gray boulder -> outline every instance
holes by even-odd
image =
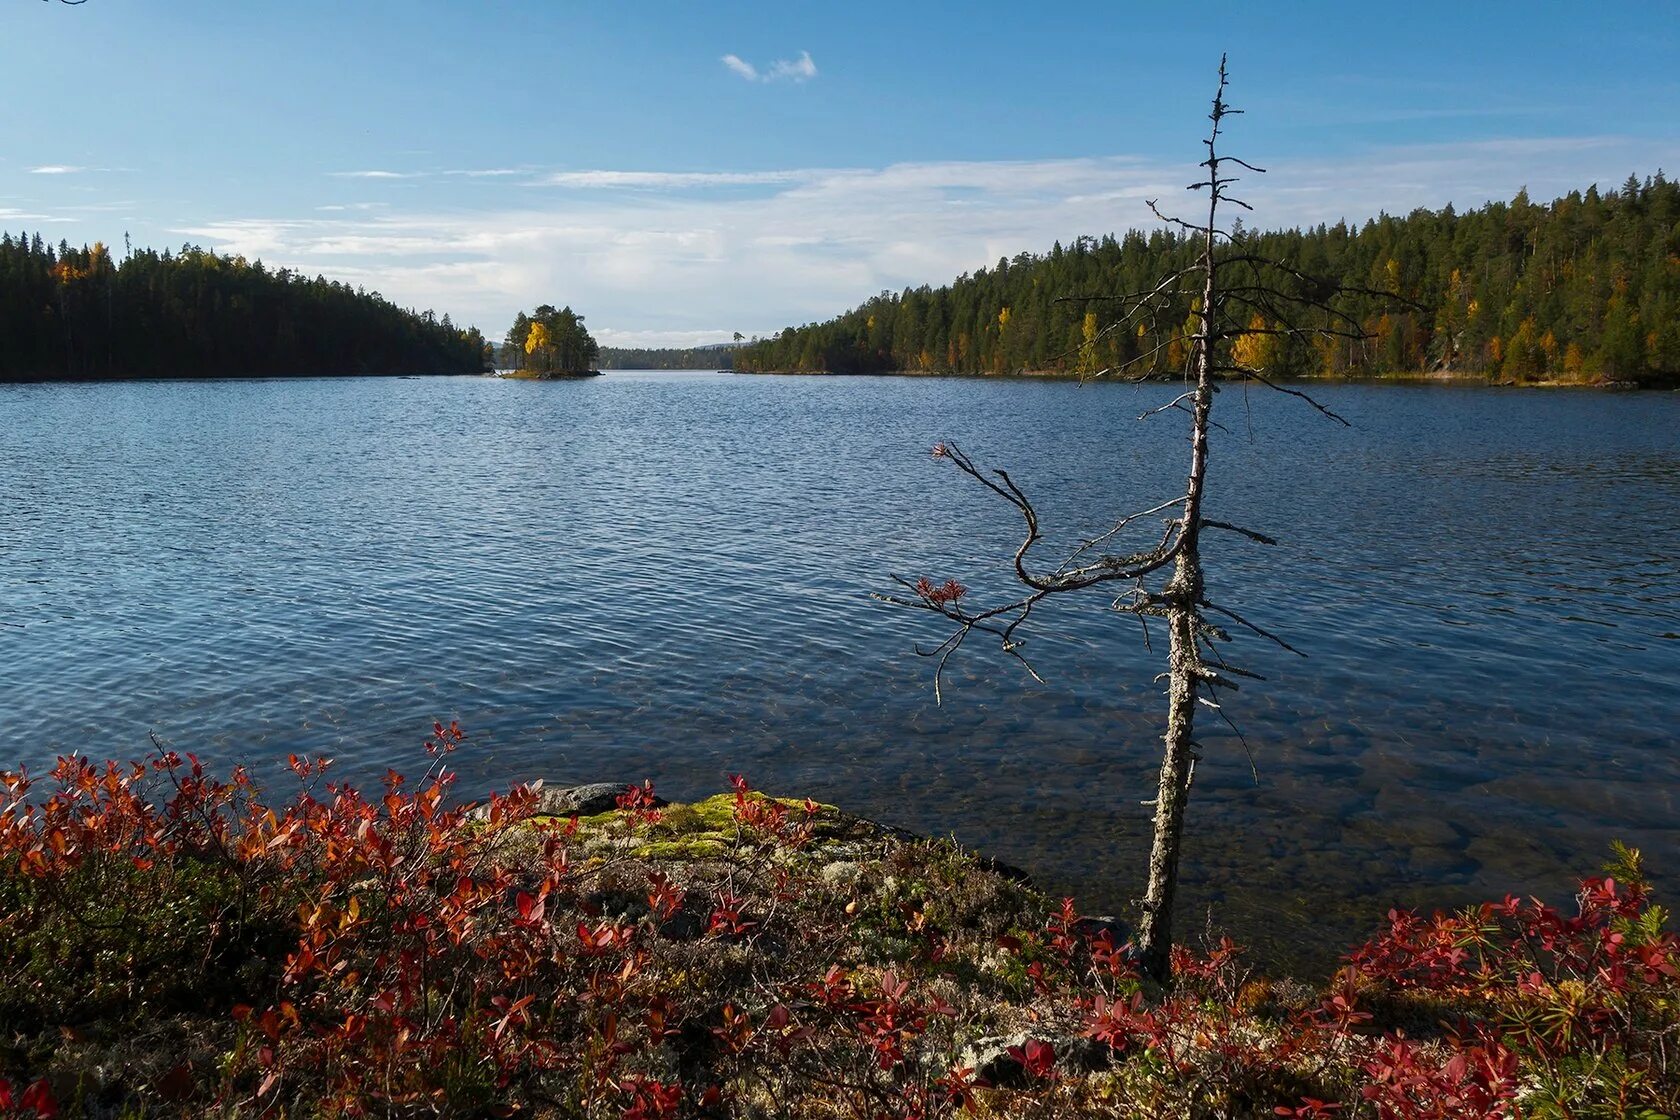
[[[588,816],[609,811],[617,807],[617,801],[620,796],[634,787],[627,783],[604,782],[565,787],[547,787],[541,778],[529,784],[537,794],[536,814],[552,816]],[[468,814],[475,819],[488,819],[488,805],[479,805]],[[657,797],[653,800],[656,806],[668,804],[665,800]]]

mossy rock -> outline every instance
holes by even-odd
[[[640,858],[681,862],[720,859],[729,853],[730,843],[722,838],[700,835],[667,840],[648,840],[634,847],[633,853]]]

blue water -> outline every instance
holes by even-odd
[[[1045,687],[977,638],[949,668],[943,707],[934,706],[931,666],[911,646],[944,636],[929,618],[871,601],[894,574],[962,579],[980,597],[1004,588],[1018,528],[1006,508],[927,453],[942,438],[1009,472],[1037,498],[1053,531],[1044,556],[1116,513],[1171,497],[1188,462],[1181,416],[1136,420],[1163,388],[1003,381],[616,373],[580,383],[380,379],[0,386],[0,693],[9,759],[40,767],[61,751],[136,757],[154,733],[180,749],[266,771],[289,751],[331,753],[352,778],[425,766],[419,746],[433,717],[461,719],[473,738],[458,762],[469,793],[540,775],[552,782],[651,777],[668,797],[710,794],[738,769],[768,789],[814,795],[919,831],[953,834],[1106,911],[1123,907],[1141,883],[1163,701],[1136,623],[1106,610],[1100,595],[1044,613],[1029,645]],[[1613,836],[1644,847],[1671,899],[1680,881],[1680,395],[1327,385],[1314,391],[1354,423],[1342,429],[1285,397],[1232,390],[1218,398],[1210,511],[1281,538],[1270,550],[1224,535],[1209,539],[1209,592],[1311,654],[1304,660],[1246,639],[1230,655],[1264,676],[1227,705],[1253,747],[1253,760],[1210,719],[1192,804],[1183,923],[1193,933],[1212,921],[1279,959],[1310,961],[1367,930],[1390,902],[1452,902],[1509,891],[1565,894],[1572,874],[1595,870]]]

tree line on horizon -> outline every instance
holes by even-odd
[[[688,348],[605,347],[600,349],[599,364],[601,369],[634,370],[732,370],[735,344],[724,343]]]
[[[340,283],[186,245],[177,252],[139,249],[117,260],[101,242],[75,249],[62,240],[55,246],[36,235],[0,235],[0,380],[63,378],[294,376],[481,373],[486,365],[486,342],[476,328],[457,328],[448,317],[400,308],[378,294]]]
[[[1242,231],[1232,250],[1282,260],[1331,287],[1360,291],[1337,304],[1358,316],[1364,340],[1289,338],[1261,313],[1253,315],[1241,360],[1279,376],[1358,376],[1433,371],[1514,381],[1571,380],[1667,381],[1680,375],[1680,186],[1658,173],[1642,181],[1632,175],[1618,191],[1577,190],[1546,205],[1531,202],[1526,193],[1461,214],[1448,207],[1368,220],[1262,233]],[[1117,332],[1108,318],[1121,296],[1148,290],[1156,278],[1190,263],[1194,240],[1171,228],[1098,238],[1083,236],[1041,255],[1023,253],[938,288],[925,286],[883,293],[832,320],[791,328],[736,349],[737,370],[850,373],[943,372],[975,374],[1180,371],[1189,352],[1195,308],[1183,298],[1166,302],[1152,321]]]

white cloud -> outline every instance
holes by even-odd
[[[602,346],[616,347],[685,348],[704,346],[733,341],[733,332],[725,330],[694,330],[628,331],[607,327],[596,330],[591,327],[591,333]]]
[[[801,51],[800,58],[794,61],[780,60],[773,63],[765,80],[772,81],[787,79],[798,83],[817,77],[818,71],[808,51]]]
[[[32,174],[47,175],[61,175],[78,173],[87,170],[83,167],[64,165],[43,165],[29,168],[28,172]]]
[[[1055,240],[1157,227],[1143,200],[1159,197],[1165,209],[1188,202],[1183,186],[1197,177],[1195,166],[1117,156],[1027,161],[945,161],[867,168],[732,172],[585,171],[557,173],[542,181],[588,192],[521,192],[517,204],[503,209],[396,208],[374,212],[324,212],[306,219],[245,219],[200,223],[172,232],[268,262],[363,284],[407,305],[445,310],[499,338],[516,311],[541,302],[568,303],[585,314],[598,337],[619,343],[715,341],[735,330],[751,335],[831,316],[884,289],[942,283],[1022,251],[1045,252]],[[1244,222],[1265,229],[1454,204],[1462,209],[1527,188],[1536,200],[1588,185],[1617,186],[1630,170],[1680,165],[1680,143],[1590,137],[1372,149],[1343,159],[1279,162],[1272,174],[1247,178],[1238,189],[1258,210]],[[757,185],[751,192],[686,188]]]
[[[537,185],[590,189],[625,188],[651,190],[677,190],[691,188],[784,184],[803,180],[823,173],[809,170],[786,170],[755,172],[670,172],[587,170],[581,171],[552,173],[537,180]]]
[[[768,83],[782,81],[801,83],[816,77],[819,72],[809,52],[802,50],[796,60],[775,60],[764,71],[733,53],[722,56],[720,60],[730,71],[746,80]]]
[[[756,68],[733,53],[722,56],[721,60],[726,67],[738,75],[750,81],[758,80],[759,74]]]
[[[398,180],[423,178],[425,173],[417,172],[397,172],[386,170],[360,170],[352,171],[328,172],[331,177],[379,180]]]

